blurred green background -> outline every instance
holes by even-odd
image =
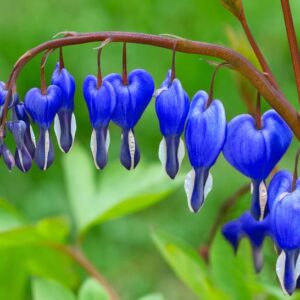
[[[101,271],[118,293],[121,299],[139,299],[146,295],[151,295],[147,299],[283,299],[275,274],[275,256],[270,241],[266,246],[266,268],[258,278],[253,274],[247,242],[240,251],[240,257],[234,260],[231,248],[219,237],[214,244],[211,266],[206,266],[200,257],[196,257],[197,249],[206,243],[209,232],[221,203],[248,180],[232,169],[221,156],[213,169],[214,187],[200,213],[195,216],[189,212],[183,187],[184,176],[190,168],[186,157],[177,180],[173,182],[167,178],[159,164],[157,155],[159,142],[161,138],[152,101],[136,128],[136,135],[141,149],[142,159],[137,170],[131,173],[125,172],[117,160],[120,143],[120,129],[111,124],[111,141],[109,164],[104,171],[95,171],[89,147],[91,129],[81,87],[86,74],[96,74],[96,51],[92,49],[99,45],[95,43],[64,48],[65,65],[77,80],[76,100],[77,136],[73,150],[67,155],[62,154],[56,145],[56,162],[47,172],[40,172],[35,165],[27,175],[15,170],[9,174],[2,162],[0,166],[0,230],[0,299],[72,299],[74,293],[83,300],[101,299],[97,292],[88,298],[82,286],[88,276],[79,266],[66,256],[46,246],[48,242],[73,244],[79,243],[86,257]],[[49,39],[58,32],[68,30],[81,32],[117,30],[159,34],[166,33],[197,40],[227,45],[234,42],[235,47],[247,49],[239,24],[222,6],[218,0],[126,0],[79,0],[75,1],[63,0],[1,0],[0,35],[0,79],[5,81],[17,58],[30,48]],[[251,27],[288,99],[296,106],[296,92],[283,20],[279,1],[265,0],[261,1],[244,1],[245,10]],[[205,61],[215,59],[178,53],[176,57],[177,76],[190,96],[200,89],[208,90],[213,67]],[[158,88],[171,64],[171,51],[142,45],[128,44],[128,69],[144,68],[152,74]],[[228,120],[246,110],[239,88],[241,81],[231,70],[222,69],[216,81],[215,96],[224,101]],[[18,80],[18,91],[22,98],[28,89],[39,85],[39,57],[26,66]],[[103,74],[121,71],[121,44],[112,44],[104,48],[102,58]],[[296,140],[280,163],[280,168],[292,170],[294,157],[298,144]],[[232,210],[227,219],[237,216],[249,206],[249,195],[245,195]],[[55,52],[48,60],[46,71],[49,80],[58,56]],[[164,254],[183,282],[178,279],[159,252]],[[291,3],[295,12],[300,11],[300,2],[295,0]],[[295,14],[296,28],[300,28],[300,14]],[[176,239],[186,241],[190,246],[182,246]],[[269,109],[268,105],[264,102],[263,109]],[[227,35],[231,31],[231,41]]]

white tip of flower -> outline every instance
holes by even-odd
[[[36,140],[35,135],[33,129],[31,125],[29,125],[30,133],[31,138],[34,145],[36,148]]]
[[[284,283],[285,267],[286,255],[284,251],[282,251],[277,260],[276,265],[276,273],[280,283],[282,289],[284,293],[288,295],[288,294],[285,288]]]
[[[131,162],[131,166],[130,170],[133,170],[134,168],[134,161],[136,149],[135,138],[133,133],[131,129],[128,133],[128,140],[129,150]]]
[[[262,181],[259,186],[259,196],[260,212],[260,220],[263,220],[267,203],[267,188],[264,182]]]
[[[177,155],[179,168],[180,168],[182,162],[185,155],[185,148],[183,140],[180,137],[179,148],[178,146],[178,151]]]
[[[191,212],[195,212],[194,211],[191,205],[191,200],[194,188],[195,180],[195,172],[193,168],[186,176],[184,184],[184,187],[187,197],[188,206]]]
[[[165,170],[167,159],[167,151],[166,142],[164,138],[163,138],[160,143],[159,145],[159,149],[158,154],[159,160],[160,160],[164,170]]]
[[[49,132],[47,129],[45,132],[45,144],[44,155],[45,155],[44,159],[44,163],[43,170],[47,170],[48,160],[50,149],[50,139]]]
[[[95,129],[93,129],[91,137],[90,146],[93,157],[94,163],[97,169],[100,169],[98,165],[97,164],[96,160],[97,150],[97,146],[96,133]]]
[[[70,151],[73,146],[75,139],[76,132],[77,128],[77,125],[75,115],[76,114],[72,113],[71,120],[71,128],[72,144],[70,149]]]
[[[191,212],[195,212],[191,204],[192,197],[195,184],[195,172],[193,168],[186,176],[184,184],[184,187],[187,197],[188,206]],[[204,201],[211,190],[212,190],[213,186],[213,178],[210,171],[204,187]]]
[[[108,153],[108,151],[110,144],[110,134],[108,129],[107,130],[106,141],[105,142],[106,150]]]
[[[162,87],[164,88],[160,88],[156,90],[155,91],[153,95],[154,98],[155,96],[155,98],[159,96],[163,91],[167,91],[169,89],[166,87]]]
[[[60,144],[61,134],[61,127],[58,115],[56,113],[54,120],[54,129],[58,144],[59,147],[62,152],[65,152],[61,146]]]

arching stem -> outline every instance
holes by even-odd
[[[297,152],[295,159],[294,171],[293,175],[292,188],[292,192],[296,190],[296,186],[298,177],[298,165],[300,153],[300,148]]]
[[[123,43],[123,47],[122,64],[122,79],[123,85],[128,85],[128,81],[127,68],[127,57],[126,42]]]

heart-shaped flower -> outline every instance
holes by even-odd
[[[171,71],[168,71],[167,76],[157,93],[155,106],[158,119],[159,120],[160,130],[163,136],[162,140],[159,147],[159,157],[166,172],[173,180],[177,174],[184,156],[184,144],[180,137],[184,130],[185,123],[189,109],[189,98],[178,79],[171,80]]]
[[[17,102],[13,109],[15,119],[20,121],[24,121],[26,125],[26,129],[24,135],[24,143],[26,147],[32,158],[33,159],[34,157],[36,145],[36,141],[35,137],[30,121],[29,117],[25,109],[24,103],[20,102]]]
[[[270,225],[272,237],[278,247],[282,250],[277,260],[276,269],[277,275],[281,284],[283,291],[291,295],[294,291],[300,274],[300,261],[299,257],[300,249],[300,217],[299,219],[300,211],[300,180],[298,179],[295,190],[290,189],[291,185],[291,175],[286,173],[282,173],[273,181],[271,189],[276,189],[272,186],[279,183],[281,187],[277,188],[278,193],[271,194],[276,197],[272,205],[270,216],[271,220]]]
[[[8,128],[12,133],[16,144],[15,159],[16,166],[24,173],[29,171],[32,165],[32,158],[25,144],[24,138],[25,138],[26,127],[26,123],[25,122],[21,120],[22,121],[17,121],[7,122],[7,126]]]
[[[189,206],[192,212],[197,212],[202,206],[206,196],[212,187],[212,178],[209,171],[217,159],[222,149],[225,140],[226,132],[226,120],[225,111],[222,103],[218,100],[213,100],[207,108],[208,97],[207,93],[203,91],[199,91],[194,97],[192,101],[186,125],[185,136],[186,145],[190,162],[193,168],[191,172],[188,173],[185,183],[185,188],[188,198]]]
[[[223,151],[224,156],[231,165],[246,176],[252,179],[253,189],[251,209],[253,216],[257,219],[263,218],[267,212],[266,209],[266,199],[265,195],[266,189],[264,182],[272,170],[282,157],[290,145],[292,138],[292,133],[289,127],[275,110],[269,110],[261,117],[262,128],[257,129],[254,118],[247,114],[241,115],[236,117],[227,124],[227,136]]]
[[[246,212],[237,219],[229,222],[224,225],[222,229],[222,233],[226,239],[232,246],[235,252],[237,252],[240,241],[243,237],[247,238],[251,243],[253,259],[254,265],[256,272],[260,272],[262,268],[263,263],[262,250],[262,246],[265,238],[269,233],[269,220],[265,219],[261,222],[254,219],[250,212]]]
[[[45,170],[51,165],[54,159],[54,150],[53,145],[50,138],[49,129],[53,121],[55,116],[61,107],[62,94],[61,90],[58,86],[54,85],[50,85],[47,90],[46,94],[42,94],[41,90],[37,88],[34,88],[28,91],[25,97],[25,101],[24,102],[26,111],[27,111],[34,122],[38,125],[40,130],[40,134],[39,139],[37,143],[34,159],[40,169]]]
[[[114,89],[112,85],[108,81],[104,80],[101,85],[102,86],[97,87],[97,79],[94,75],[90,75],[86,77],[83,86],[83,90],[84,98],[86,102],[88,108],[90,120],[93,128],[91,139],[91,148],[95,164],[98,169],[103,169],[107,163],[108,158],[108,154],[107,154],[110,141],[109,134],[108,126],[115,108],[116,104],[116,97]]]
[[[61,150],[66,153],[69,152],[74,142],[76,130],[76,121],[74,113],[74,103],[75,85],[75,81],[72,75],[68,72],[66,68],[61,68],[58,62],[52,76],[51,84],[57,86],[61,89],[62,95],[61,103],[61,107],[56,116],[54,122],[54,128],[58,143]]]
[[[123,166],[129,170],[135,168],[139,161],[140,155],[137,143],[134,134],[134,128],[151,100],[154,90],[154,82],[150,74],[144,70],[136,69],[129,73],[128,78],[128,84],[124,84],[122,81],[122,77],[118,74],[112,74],[105,77],[105,80],[111,83],[116,93],[116,106],[112,118],[113,122],[122,128],[122,142],[120,154],[120,160]]]

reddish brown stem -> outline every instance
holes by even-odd
[[[45,76],[45,67],[47,59],[49,55],[53,50],[54,49],[46,50],[41,60],[40,72],[41,82],[41,91],[42,95],[46,95],[47,91],[47,86]]]
[[[127,51],[126,42],[123,43],[123,47],[122,64],[122,79],[123,85],[128,85],[128,81],[127,68]]]
[[[292,192],[296,190],[296,186],[298,177],[298,165],[300,153],[300,148],[297,152],[295,160],[294,172],[293,175],[292,188]]]
[[[214,87],[215,83],[215,79],[217,74],[221,67],[222,67],[227,64],[229,63],[223,62],[219,64],[218,64],[215,69],[213,73],[210,85],[210,89],[208,98],[206,106],[207,109],[209,107],[213,100]]]
[[[170,81],[173,82],[173,81],[176,77],[176,70],[175,66],[176,56],[176,51],[177,39],[174,44],[172,55],[172,59],[171,74]]]
[[[102,85],[102,80],[101,63],[101,57],[102,49],[101,46],[98,50],[97,57],[97,71],[98,69],[97,74],[97,88],[99,89]]]
[[[48,243],[47,242],[46,246],[51,248],[64,254],[70,257],[77,263],[91,276],[100,283],[100,284],[106,291],[108,295],[110,300],[117,300],[120,298],[119,297],[116,292],[111,286],[106,279],[95,267],[85,256],[81,250],[77,247],[73,247],[60,244]]]
[[[289,2],[289,0],[281,0],[281,4],[285,22],[285,25],[287,33],[290,50],[292,59],[294,73],[298,95],[298,100],[300,105],[300,53],[295,30],[294,26],[293,19]]]
[[[63,52],[62,47],[60,47],[59,50],[59,67],[60,71],[65,67],[64,63]]]
[[[261,96],[259,92],[257,94],[256,104],[255,117],[255,121],[256,129],[260,130],[262,128],[261,113]]]
[[[207,246],[208,252],[209,254],[209,250],[211,246],[218,231],[218,229],[223,222],[225,217],[230,209],[233,207],[237,200],[248,192],[250,191],[250,185],[248,184],[244,184],[246,185],[241,186],[236,192],[226,199],[225,200],[220,208],[219,208],[217,216],[208,236]]]
[[[259,62],[261,67],[271,84],[277,89],[279,89],[278,85],[268,64],[253,35],[248,25],[244,12],[240,16],[239,20],[242,26],[250,44]]]
[[[176,52],[181,52],[215,57],[227,62],[236,70],[249,80],[253,85],[278,113],[282,116],[292,129],[300,141],[300,119],[297,112],[286,99],[283,94],[272,85],[261,72],[256,69],[247,59],[235,51],[231,49],[218,45],[183,39],[177,39]],[[103,41],[110,38],[112,42],[120,42],[144,44],[155,46],[163,48],[173,49],[174,45],[174,38],[139,33],[121,32],[102,32],[98,33],[88,33],[78,34],[46,42],[26,52],[16,63],[10,75],[8,82],[8,90],[10,91],[15,84],[20,72],[27,63],[38,54],[46,50],[73,45]],[[0,134],[0,138],[3,137],[9,101],[9,92],[3,110],[3,116],[1,121]]]

